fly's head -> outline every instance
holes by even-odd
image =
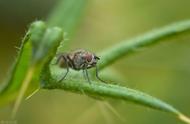
[[[90,68],[96,66],[97,63],[100,58],[95,55],[95,54],[88,52],[84,55],[84,58],[87,65],[87,68]]]
[[[99,57],[98,57],[94,54],[88,51],[82,49],[78,49],[80,50],[74,51],[73,57],[74,55],[73,60],[73,62],[76,68],[77,69],[79,69],[77,70],[88,68],[86,69],[90,68],[95,67],[99,59]]]

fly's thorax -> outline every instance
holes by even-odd
[[[83,52],[75,52],[74,54],[70,55],[70,57],[72,60],[73,65],[75,70],[79,70],[85,68],[86,63],[87,64],[84,57]]]

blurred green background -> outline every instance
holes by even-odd
[[[78,27],[77,33],[74,38],[70,49],[83,48],[96,52],[98,52],[123,40],[132,38],[145,32],[178,21],[190,19],[190,0],[161,0],[157,1],[145,0],[91,0],[88,3],[84,18]],[[142,50],[138,53],[125,58],[115,63],[104,71],[113,69],[115,73],[115,82],[119,81],[125,86],[143,91],[163,100],[171,104],[183,112],[190,116],[190,85],[189,81],[190,69],[190,35],[186,35],[178,37],[167,42],[162,43]],[[103,104],[95,100],[84,95],[79,95],[59,90],[41,90],[31,98],[22,103],[16,119],[16,123],[23,124],[32,124],[36,123],[53,124],[117,124],[150,124],[154,123],[159,124],[183,124],[179,120],[168,114],[143,107],[116,100],[109,101],[112,106],[123,119],[119,118]],[[18,50],[14,47],[19,46],[20,42],[26,31],[29,24],[35,20],[45,20],[49,13],[58,1],[58,0],[5,0],[0,0],[0,81],[2,82],[8,70],[15,59]],[[12,105],[0,109],[0,122],[9,120]]]

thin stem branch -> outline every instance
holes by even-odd
[[[188,124],[190,124],[190,118],[184,115],[184,114],[180,114],[178,115],[179,119]]]
[[[119,59],[125,56],[138,51],[139,48],[146,47],[150,45],[157,44],[165,39],[170,38],[173,36],[176,36],[185,32],[186,32],[190,31],[190,20],[185,21],[179,22],[154,30],[140,36],[129,40],[125,40],[122,42],[118,44],[113,46],[114,47],[109,48],[101,53],[102,58],[101,56],[100,64],[97,66],[101,69],[102,69],[108,66]]]
[[[18,96],[14,105],[14,107],[12,113],[12,119],[14,119],[20,104],[23,98],[28,87],[30,82],[31,82],[35,69],[34,65],[33,67],[32,65],[28,70],[25,78],[22,83],[22,85],[19,92]]]

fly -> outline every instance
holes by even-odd
[[[101,79],[98,74],[98,70],[97,63],[99,59],[100,61],[100,58],[95,55],[95,54],[85,50],[81,49],[78,50],[76,50],[69,53],[62,53],[57,55],[57,58],[56,65],[57,63],[60,68],[66,68],[66,72],[62,78],[61,78],[59,82],[62,82],[60,81],[64,80],[68,73],[70,68],[74,70],[78,70],[76,71],[82,70],[84,75],[87,79],[89,83],[91,83],[88,75],[88,69],[95,67],[96,69],[96,75],[97,79],[98,79],[102,82],[107,83]]]

